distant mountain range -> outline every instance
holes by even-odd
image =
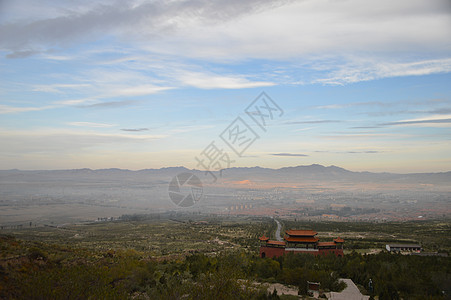
[[[449,214],[449,204],[451,197],[451,172],[399,174],[389,173],[354,172],[335,166],[315,165],[287,167],[276,169],[257,167],[237,167],[225,169],[221,172],[213,172],[218,180],[214,182],[211,176],[204,171],[188,169],[184,167],[172,167],[157,169],[145,169],[136,171],[113,168],[109,169],[37,170],[33,171],[13,170],[0,170],[0,224],[17,224],[30,221],[46,224],[51,221],[58,223],[73,222],[73,220],[92,220],[100,217],[159,212],[181,208],[172,202],[168,192],[170,183],[174,176],[186,172],[197,175],[203,184],[203,196],[201,204],[192,208],[197,211],[208,212],[223,212],[232,207],[246,211],[245,206],[251,204],[258,214],[272,214],[271,209],[277,207],[277,211],[284,207],[302,207],[306,205],[313,209],[319,209],[322,215],[329,205],[338,204],[363,209],[381,209],[411,215],[424,215],[426,210],[435,209],[434,216]],[[184,194],[190,191],[189,186],[184,186],[181,190]]]
[[[276,169],[257,167],[235,167],[222,170],[222,179],[229,180],[243,180],[248,179],[262,181],[292,182],[303,180],[313,181],[380,182],[415,183],[430,184],[447,184],[451,186],[451,171],[447,172],[431,173],[413,173],[403,174],[393,173],[353,172],[337,166],[324,166],[317,164],[311,164],[313,165],[288,167]],[[160,183],[168,182],[172,177],[184,172],[190,172],[204,178],[205,172],[198,170],[191,170],[184,167],[168,167],[157,169],[145,169],[136,171],[115,168],[94,170],[90,169],[54,170],[37,170],[33,171],[11,170],[0,170],[0,178],[2,181],[6,180],[40,178],[40,179],[67,180],[73,179],[84,180],[120,180],[141,182],[147,180],[155,181],[158,177]],[[219,178],[219,172],[213,172]]]

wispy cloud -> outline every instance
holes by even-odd
[[[99,123],[91,122],[69,122],[68,125],[81,127],[85,127],[102,128],[107,128],[117,126],[116,124]]]
[[[428,113],[435,114],[451,114],[451,108],[447,108],[449,107],[445,108],[439,108],[432,110],[428,111]]]
[[[393,139],[397,139],[410,137],[414,136],[410,134],[406,134],[384,133],[361,133],[353,134],[355,133],[351,133],[347,134],[325,135],[321,136],[322,138],[331,139],[378,139],[382,140]]]
[[[331,69],[336,68],[338,69],[335,71],[331,71],[328,77],[317,79],[316,82],[318,83],[334,85],[341,85],[390,77],[411,76],[415,76],[442,73],[447,73],[451,72],[451,58],[444,58],[429,60],[418,60],[406,62],[400,61],[395,61],[391,62],[386,60],[382,61],[358,58],[359,59],[350,58],[349,61],[337,67],[331,67]]]
[[[33,86],[32,89],[34,91],[52,93],[63,93],[65,90],[70,89],[84,89],[91,86],[90,84],[82,83],[68,83],[64,84],[55,84],[37,85]]]
[[[141,85],[137,86],[130,86],[112,89],[107,95],[114,96],[114,97],[125,96],[140,96],[149,95],[172,89],[174,88],[172,87],[157,86],[149,85]]]
[[[0,149],[0,153],[56,153],[60,154],[69,153],[75,153],[81,149],[86,149],[98,146],[113,144],[124,146],[127,144],[144,143],[154,140],[164,139],[166,135],[149,135],[123,134],[113,134],[93,132],[89,131],[73,130],[39,129],[41,130],[33,130],[21,131],[19,130],[5,131],[0,130],[0,138],[4,143]]]
[[[349,127],[352,129],[373,129],[380,128],[383,126],[357,126],[353,127]]]
[[[371,154],[382,153],[385,151],[374,150],[352,151],[334,151],[320,150],[316,150],[315,153],[329,153],[346,154]]]
[[[447,118],[449,119],[438,119],[430,120],[432,119],[427,120],[423,120],[407,121],[390,122],[386,123],[382,123],[381,125],[405,125],[424,124],[436,124],[451,123],[451,118]]]
[[[371,101],[369,102],[355,102],[339,104],[334,104],[317,106],[311,107],[314,109],[341,109],[350,107],[367,106],[381,106],[383,107],[388,106],[392,106],[393,104],[394,103],[375,101]]]
[[[14,106],[4,105],[0,105],[0,114],[10,114],[35,111],[40,111],[48,109],[51,109],[57,107],[54,105],[50,105],[38,107],[28,107]]]
[[[310,120],[308,121],[294,121],[284,123],[286,124],[316,124],[333,123],[340,123],[344,121],[338,120]]]
[[[77,57],[66,55],[56,55],[48,54],[45,54],[41,55],[43,59],[57,61],[68,61],[76,59]]]
[[[150,129],[146,128],[123,128],[125,129],[120,129],[121,131],[132,132],[138,132],[147,131]]]
[[[292,131],[296,132],[307,131],[315,128],[317,127],[309,127],[305,128],[301,128],[295,129]]]
[[[252,81],[240,75],[230,76],[222,76],[214,74],[195,72],[188,72],[186,73],[181,73],[178,77],[182,84],[203,89],[237,89],[248,88],[263,87],[272,86],[276,84],[272,82],[256,81]]]
[[[192,125],[188,126],[184,125],[186,126],[177,127],[169,130],[169,132],[174,133],[183,133],[195,131],[207,129],[215,127],[214,125]]]
[[[309,155],[298,153],[272,153],[268,155],[276,156],[280,156],[295,157],[305,157],[309,156]]]
[[[53,103],[58,106],[69,106],[80,105],[86,103],[92,103],[98,101],[96,98],[88,97],[87,98],[73,99],[66,100],[62,100],[54,101]]]
[[[451,110],[449,101],[445,99],[427,99],[423,100],[403,99],[404,100],[390,101],[379,101],[357,102],[341,103],[317,106],[313,106],[312,109],[331,110],[339,110],[352,111],[354,114],[365,115],[373,117],[377,117],[410,114],[450,114]],[[366,128],[364,127],[356,127],[359,128]]]
[[[444,126],[448,127],[451,122],[451,115],[447,116],[443,116],[439,115],[438,116],[434,116],[423,118],[411,119],[407,120],[403,120],[392,122],[381,123],[380,125],[383,126],[411,126],[409,125],[416,126],[436,127],[440,127]]]
[[[18,50],[20,51],[15,51],[6,55],[6,58],[11,59],[16,59],[25,58],[36,54],[40,52],[36,50]]]
[[[134,105],[140,102],[132,100],[123,100],[121,101],[115,101],[99,102],[91,104],[87,104],[77,105],[77,107],[82,108],[114,108],[128,106]]]
[[[363,154],[361,153],[368,154],[381,153],[381,151],[370,150],[368,151],[348,151],[345,153],[356,154]]]

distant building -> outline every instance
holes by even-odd
[[[330,242],[319,242],[319,238],[316,238],[317,232],[310,230],[287,230],[285,233],[284,241],[274,241],[264,236],[259,238],[261,244],[260,247],[260,255],[262,258],[267,257],[276,257],[281,256],[288,252],[299,253],[307,253],[315,255],[324,255],[329,253],[333,253],[337,256],[343,256],[343,246],[344,240],[339,237]]]
[[[386,250],[390,252],[403,252],[407,251],[412,252],[421,252],[422,250],[421,246],[417,244],[387,244],[386,246]]]

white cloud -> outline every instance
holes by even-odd
[[[295,58],[319,54],[368,52],[394,52],[415,51],[449,53],[450,47],[448,42],[451,35],[450,5],[446,0],[399,0],[395,3],[389,0],[369,1],[362,2],[358,0],[338,1],[317,0],[301,1],[211,1],[137,2],[133,3],[119,2],[107,4],[96,2],[83,8],[62,9],[52,15],[44,14],[41,19],[27,23],[22,20],[3,25],[0,29],[0,48],[11,51],[30,50],[38,47],[49,48],[56,44],[64,47],[77,42],[94,39],[103,33],[116,36],[152,52],[212,60],[220,59],[227,60],[253,58],[280,59]],[[54,5],[49,3],[46,7],[50,8]]]
[[[107,128],[117,126],[116,124],[97,123],[93,122],[69,122],[68,125],[75,126],[88,127],[103,128]]]
[[[236,89],[261,87],[298,82],[336,85],[396,76],[422,75],[451,72],[450,44],[451,28],[450,4],[445,0],[400,0],[395,2],[388,0],[362,2],[358,0],[337,1],[319,0],[293,1],[182,1],[158,2],[137,1],[108,3],[104,1],[76,4],[47,1],[42,6],[48,8],[46,13],[38,15],[9,2],[5,7],[11,11],[9,22],[0,23],[0,48],[10,57],[20,58],[42,53],[41,58],[58,62],[87,59],[78,53],[58,53],[55,48],[67,49],[80,44],[88,45],[104,34],[120,42],[86,49],[93,60],[84,61],[100,68],[92,69],[85,74],[75,74],[73,84],[35,85],[35,91],[60,93],[78,86],[85,94],[80,97],[95,99],[112,97],[148,95],[182,86],[190,86],[203,89]],[[236,71],[256,59],[271,60],[268,74],[263,74],[258,67],[253,74]],[[304,70],[318,72],[310,78],[301,78]],[[209,70],[209,63],[223,66],[213,71]],[[288,71],[280,73],[277,66]],[[115,67],[102,69],[106,64]],[[32,2],[28,7],[36,7]],[[229,67],[229,61],[235,64]]]
[[[400,140],[404,138],[410,138],[414,136],[415,135],[405,134],[397,134],[385,133],[381,133],[355,134],[351,133],[349,134],[345,134],[327,135],[321,136],[322,138],[329,139],[333,139],[342,140],[347,139],[368,140],[380,140],[378,141],[384,140],[382,141],[391,140]]]
[[[296,1],[270,9],[255,11],[242,15],[238,18],[220,19],[215,22],[203,19],[197,22],[189,22],[178,30],[159,38],[157,42],[148,43],[147,47],[153,51],[212,60],[233,60],[250,58],[273,59],[293,59],[334,54],[347,55],[359,53],[386,53],[390,55],[405,55],[405,52],[430,52],[448,54],[450,47],[448,41],[451,34],[451,23],[449,14],[449,5],[444,1],[391,1],[387,0],[362,2],[357,0],[343,1],[314,0],[312,1]],[[180,22],[186,21],[182,16]]]
[[[185,133],[190,132],[203,130],[213,128],[216,126],[212,125],[194,125],[188,126],[190,125],[183,125],[185,126],[175,128],[170,130],[169,131],[169,132],[174,133]]]
[[[89,84],[80,84],[69,83],[65,84],[42,84],[33,86],[31,90],[41,92],[56,93],[63,93],[65,90],[70,89],[82,89],[92,86]]]
[[[68,61],[73,60],[77,57],[70,56],[58,55],[53,55],[45,54],[41,56],[43,57],[42,58],[49,60],[60,61]]]
[[[348,62],[338,66],[329,66],[330,69],[338,69],[331,72],[330,76],[315,80],[315,82],[324,84],[339,85],[357,82],[384,78],[389,77],[409,76],[420,75],[425,75],[451,72],[451,58],[410,61],[410,62],[379,60],[373,59],[349,58]]]
[[[57,106],[51,106],[31,107],[18,107],[6,105],[1,105],[0,103],[0,114],[8,114],[26,112],[34,111],[38,111],[54,108]]]
[[[257,1],[220,1],[212,2],[204,0],[191,2],[177,1],[127,2],[119,1],[104,3],[97,1],[89,5],[63,5],[59,2],[50,1],[42,6],[48,8],[51,13],[47,12],[40,16],[30,15],[31,8],[27,16],[14,5],[8,7],[14,14],[22,14],[22,18],[18,17],[10,17],[9,23],[3,23],[0,29],[0,47],[12,51],[17,51],[22,48],[50,47],[54,45],[65,46],[87,39],[94,39],[101,34],[122,36],[124,38],[134,38],[138,35],[153,38],[166,34],[199,20],[206,22],[234,19],[262,7],[269,6],[280,1],[265,2]],[[60,9],[54,9],[55,5]]]
[[[96,147],[108,146],[104,149],[110,149],[111,145],[116,145],[117,148],[126,147],[130,144],[139,143],[146,143],[165,138],[165,135],[157,135],[143,134],[139,135],[122,133],[118,134],[114,133],[102,133],[90,131],[59,129],[41,129],[37,130],[29,130],[25,131],[17,130],[8,131],[0,130],[0,138],[2,142],[0,153],[5,154],[16,153],[14,154],[37,153],[71,153],[75,154],[78,150],[85,149],[90,149]]]
[[[214,89],[218,88],[225,89],[233,89],[252,88],[259,87],[272,86],[276,84],[271,82],[255,81],[251,81],[241,76],[223,76],[212,74],[196,72],[183,72],[177,76],[182,84],[199,88],[204,89]]]
[[[138,96],[154,94],[163,91],[171,89],[173,89],[173,87],[163,87],[148,85],[138,85],[140,86],[125,87],[125,86],[120,88],[112,89],[111,92],[107,92],[107,95],[114,96],[114,97],[123,96]]]
[[[397,126],[422,127],[451,127],[451,115],[446,115],[442,114],[440,115],[434,115],[426,117],[423,117],[411,119],[406,119],[392,122],[388,122],[380,125]]]
[[[41,53],[38,57],[57,63],[80,61],[84,68],[64,75],[70,80],[49,84],[32,84],[32,91],[60,94],[62,99],[40,107],[16,107],[0,105],[0,114],[38,111],[60,106],[90,104],[102,104],[105,99],[109,101],[124,100],[111,98],[147,96],[181,87],[193,87],[203,89],[237,89],[263,87],[300,82],[338,85],[389,77],[433,74],[451,72],[451,47],[448,41],[451,34],[450,4],[444,0],[402,0],[394,2],[389,0],[362,2],[357,0],[337,1],[317,0],[295,1],[200,1],[192,2],[179,1],[163,2],[147,2],[143,1],[107,3],[103,1],[80,4],[63,4],[51,1],[43,2],[48,12],[37,15],[10,1],[4,7],[11,10],[11,16],[0,24],[0,49],[12,57],[24,57]],[[108,35],[117,40],[128,43],[126,48],[118,44],[88,47],[83,54],[73,51],[65,54],[53,49],[71,49],[72,45],[88,44],[102,35]],[[252,63],[254,59],[271,60],[266,67]],[[310,75],[301,79],[305,69]],[[268,72],[261,72],[264,67]]]
[[[81,98],[83,99],[79,99],[61,100],[53,102],[57,105],[61,105],[63,106],[70,105],[78,105],[88,103],[94,103],[98,101],[96,98]]]

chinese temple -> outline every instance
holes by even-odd
[[[299,253],[309,253],[315,255],[325,255],[331,253],[335,254],[337,256],[343,256],[343,246],[344,240],[339,237],[330,242],[319,242],[319,238],[316,238],[317,232],[310,230],[287,230],[285,233],[284,241],[275,241],[263,236],[259,238],[260,242],[260,258],[269,257],[269,258],[281,256],[288,252]]]

